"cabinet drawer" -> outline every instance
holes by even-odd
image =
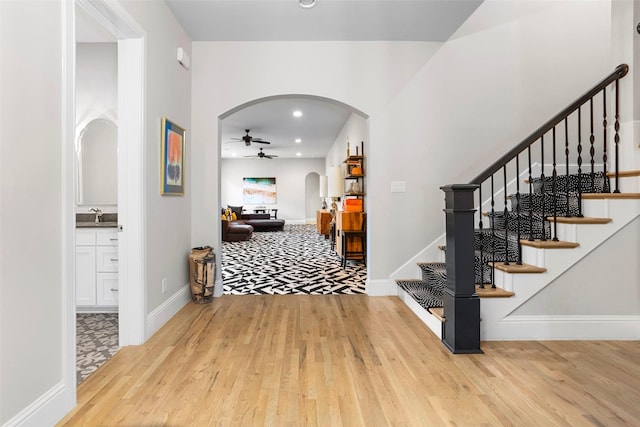
[[[96,244],[99,246],[118,246],[118,233],[116,229],[112,231],[101,231],[97,232],[97,240]]]
[[[118,251],[117,247],[97,246],[96,249],[96,272],[118,272]]]
[[[76,246],[94,246],[96,243],[96,232],[93,230],[76,230]]]
[[[96,277],[97,299],[97,306],[118,306],[118,273],[97,273]]]

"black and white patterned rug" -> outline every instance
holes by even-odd
[[[366,268],[362,262],[356,263],[349,261],[345,269],[340,266],[340,257],[330,248],[330,241],[318,233],[315,225],[301,224],[286,224],[283,231],[267,232],[254,232],[250,240],[242,242],[222,242],[222,267],[223,293],[237,295],[260,294],[365,294]]]
[[[96,370],[119,350],[118,341],[118,313],[76,313],[76,333],[77,341],[76,345],[77,359],[76,363],[77,377],[77,383],[80,383]]]

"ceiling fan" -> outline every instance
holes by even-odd
[[[246,133],[242,138],[229,138],[235,141],[229,141],[231,142],[240,141],[244,141],[244,142],[246,146],[250,146],[252,142],[256,143],[267,144],[271,144],[271,142],[263,140],[262,138],[255,138],[250,135],[249,136],[250,129],[245,129]]]
[[[263,152],[263,148],[258,149],[260,150],[257,155],[253,155],[245,156],[243,157],[258,158],[263,158],[272,159],[279,156],[275,155],[269,155]]]

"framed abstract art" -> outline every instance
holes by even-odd
[[[248,177],[243,179],[243,203],[248,204],[276,204],[276,178],[260,178]]]
[[[185,156],[185,145],[186,133],[185,129],[172,122],[168,119],[163,117],[162,120],[161,163],[161,195],[183,195],[185,180],[184,176]]]

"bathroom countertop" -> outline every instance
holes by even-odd
[[[93,222],[76,222],[76,228],[116,228],[117,226],[117,222],[101,222],[97,223]]]
[[[100,222],[96,223],[95,220],[95,213],[76,213],[76,228],[116,228],[118,224],[117,213],[105,213],[100,216]]]

